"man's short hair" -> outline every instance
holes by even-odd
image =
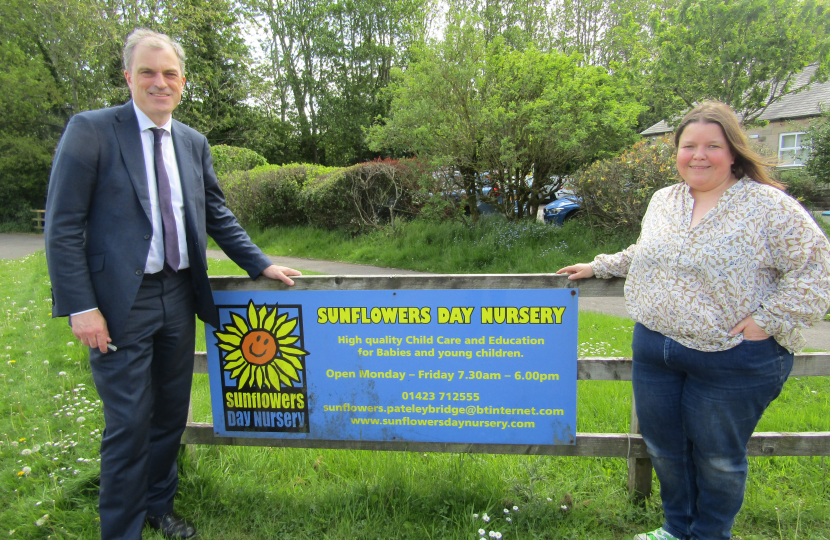
[[[123,51],[123,60],[125,71],[131,71],[133,57],[135,49],[139,43],[146,41],[147,46],[154,49],[160,49],[168,46],[174,51],[178,58],[182,77],[184,74],[186,57],[183,49],[180,45],[165,34],[142,28],[136,28],[127,38]]]

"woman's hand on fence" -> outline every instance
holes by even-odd
[[[562,268],[555,273],[560,274],[565,273],[569,274],[568,279],[573,280],[594,277],[594,272],[592,268],[589,264],[581,263]]]

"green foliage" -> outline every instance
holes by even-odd
[[[309,162],[344,166],[373,158],[366,148],[362,127],[368,126],[376,116],[384,113],[388,104],[378,95],[388,83],[390,68],[405,65],[410,44],[421,40],[426,32],[426,22],[431,13],[426,0],[366,0],[359,2],[339,2],[335,0],[264,1],[249,0],[245,3],[264,21],[261,45],[267,57],[267,64],[263,66],[263,78],[272,81],[272,92],[262,100],[283,119],[290,118],[298,130],[300,157]]]
[[[29,55],[16,41],[0,40],[0,65],[4,66],[0,73],[0,118],[4,119],[0,125],[0,222],[11,222],[25,230],[33,228],[29,208],[44,208],[49,173],[53,150],[64,123],[58,114],[59,92],[42,57]]]
[[[659,189],[677,183],[679,179],[676,169],[672,142],[666,137],[654,141],[642,140],[616,157],[598,161],[578,172],[573,178],[573,183],[587,218],[592,223],[608,231],[625,231],[632,234],[639,233],[641,222],[653,194]]]
[[[787,193],[805,205],[811,205],[816,202],[822,197],[823,193],[820,188],[820,184],[817,183],[816,178],[803,168],[784,170],[780,172],[780,180],[786,187]]]
[[[666,12],[654,11],[651,15],[651,23],[657,45],[656,59],[652,69],[652,95],[657,99],[655,104],[663,118],[671,119],[681,114],[695,103],[708,99],[720,100],[730,105],[741,117],[744,124],[752,123],[771,105],[787,95],[804,89],[794,87],[795,77],[809,64],[819,61],[819,68],[812,78],[816,81],[826,81],[830,67],[830,57],[827,53],[830,40],[826,3],[809,0],[683,0],[679,6]]]
[[[420,164],[413,160],[401,161],[387,160],[364,163],[347,168],[337,168],[309,165],[263,166],[247,171],[237,171],[222,177],[221,183],[228,205],[243,225],[261,228],[307,224],[329,229],[342,228],[355,232],[367,227],[377,227],[401,217],[418,214],[421,199],[418,193],[418,182],[423,174]]]
[[[247,171],[260,166],[268,165],[267,160],[262,156],[256,152],[248,149],[224,145],[216,145],[211,147],[211,152],[213,159],[213,165],[217,176],[224,176],[231,172],[240,171]]]
[[[251,232],[252,238],[267,254],[292,254],[315,258],[439,273],[548,273],[578,261],[587,261],[601,253],[615,253],[635,242],[637,234],[622,230],[610,234],[597,228],[589,229],[581,219],[570,220],[562,228],[530,220],[511,221],[497,214],[484,215],[475,225],[451,219],[437,220],[414,219],[368,230],[363,234],[356,235],[345,229],[329,230],[309,226],[285,227]]]
[[[819,182],[826,184],[830,184],[830,110],[825,110],[821,118],[811,125],[808,131],[807,140],[809,140],[810,154],[806,164],[806,170]]]
[[[270,227],[281,225],[295,225],[305,222],[305,213],[299,199],[299,194],[310,173],[308,166],[295,164],[282,166],[268,165],[250,170],[239,170],[220,178],[220,184],[225,195],[228,208],[232,210],[243,226]],[[312,173],[317,171],[312,167]]]
[[[521,217],[525,207],[530,205],[534,213],[544,189],[561,183],[566,175],[596,158],[610,155],[636,138],[633,128],[640,108],[604,70],[591,66],[579,66],[579,57],[528,48],[520,51],[510,47],[500,36],[486,44],[483,34],[460,18],[447,28],[444,41],[418,50],[415,62],[404,72],[396,72],[394,82],[390,88],[391,108],[389,117],[368,131],[370,147],[376,150],[415,154],[432,162],[446,164],[450,170],[460,170],[460,185],[469,200],[474,200],[483,187],[498,183],[504,196],[498,207],[509,218]],[[529,187],[523,179],[533,173],[533,184]],[[478,174],[489,170],[490,181]],[[518,201],[519,214],[514,213]]]
[[[387,222],[394,222],[396,217],[411,217],[419,212],[418,180],[423,173],[415,161],[386,160],[364,163],[343,169],[339,169],[312,179],[305,183],[300,194],[300,202],[305,211],[309,224],[330,229],[341,228],[356,232],[368,227],[376,228]]]
[[[305,211],[307,218],[312,225],[329,229],[338,228],[349,228],[356,230],[358,225],[353,207],[349,198],[350,180],[344,169],[338,168],[329,173],[311,178],[304,185],[300,197],[300,203]]]

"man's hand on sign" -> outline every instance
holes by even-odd
[[[302,276],[301,272],[287,267],[272,265],[263,270],[261,274],[269,278],[282,281],[290,286],[294,286],[294,281],[287,276]]]

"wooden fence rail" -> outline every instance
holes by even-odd
[[[35,229],[40,232],[44,231],[45,220],[45,216],[46,210],[34,209],[30,210],[36,215],[32,219],[35,223]]]
[[[652,469],[639,429],[632,397],[630,433],[577,433],[575,445],[525,445],[462,443],[436,443],[393,441],[268,439],[225,437],[216,436],[212,424],[189,422],[182,438],[182,444],[257,446],[427,452],[478,453],[627,458],[628,464],[630,493],[637,498],[647,496],[651,493]],[[528,289],[579,288],[579,295],[585,297],[618,297],[623,295],[624,279],[569,281],[566,277],[549,274],[524,275],[441,275],[419,276],[311,276],[296,278],[293,290],[495,289]],[[830,456],[830,432],[755,432],[748,447],[749,456]],[[631,358],[615,357],[580,357],[577,362],[579,381],[630,381],[632,374]],[[210,282],[214,291],[245,291],[288,290],[282,283],[263,279],[254,281],[241,277],[213,277]],[[830,353],[807,353],[796,355],[791,377],[830,376]],[[195,352],[193,373],[208,373],[206,352]]]

